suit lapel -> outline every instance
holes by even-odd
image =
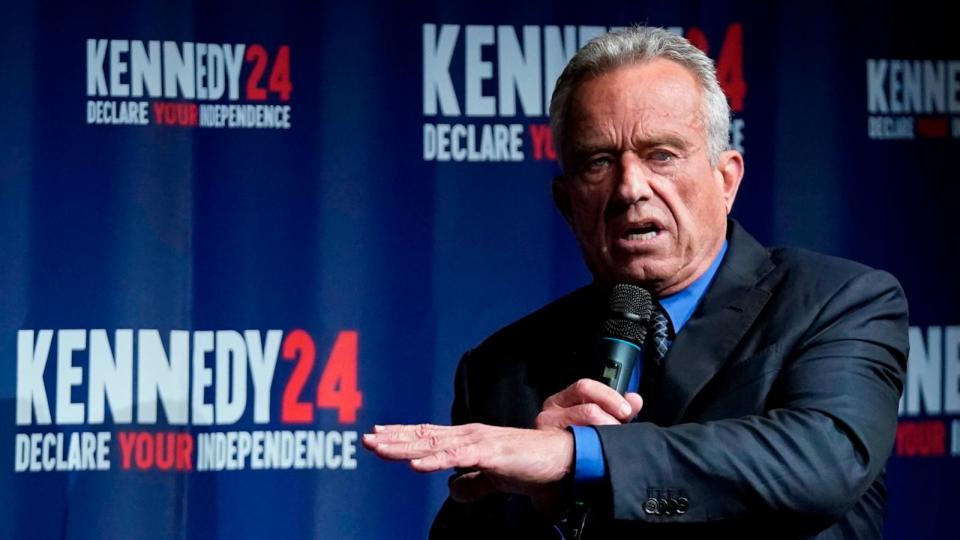
[[[665,359],[659,391],[653,396],[645,417],[660,425],[671,425],[681,420],[688,406],[697,394],[728,360],[731,353],[752,324],[770,296],[770,291],[758,287],[758,281],[774,267],[765,249],[734,221],[729,220],[728,250],[715,278],[693,315],[675,339]]]

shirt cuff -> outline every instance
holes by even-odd
[[[570,426],[575,442],[575,459],[574,480],[575,484],[582,484],[600,481],[606,476],[606,466],[598,433],[593,426]]]

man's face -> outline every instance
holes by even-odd
[[[693,75],[680,65],[663,59],[627,65],[580,83],[571,95],[562,150],[565,178],[554,183],[554,198],[573,229],[588,266],[597,278],[609,284],[625,282],[642,286],[659,296],[670,295],[688,286],[708,268],[722,245],[726,232],[726,216],[732,206],[742,173],[742,157],[735,151],[724,152],[714,167],[709,162],[702,116],[703,92]]]

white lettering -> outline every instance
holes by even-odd
[[[214,331],[196,331],[193,336],[192,367],[193,374],[191,403],[192,415],[192,424],[197,425],[211,425],[214,421],[214,406],[205,401],[205,390],[213,384],[213,370],[206,363],[207,353],[214,351]]]
[[[483,95],[483,81],[492,78],[493,67],[491,62],[483,60],[482,55],[483,46],[494,44],[494,30],[492,26],[478,25],[467,25],[465,35],[466,59],[465,71],[466,107],[466,114],[470,116],[494,116],[496,109],[495,98]]]
[[[106,58],[107,46],[107,40],[103,39],[87,39],[87,96],[104,96],[108,95],[104,64]]]
[[[72,402],[72,388],[81,384],[83,379],[83,373],[81,368],[73,365],[73,353],[86,349],[86,332],[82,330],[59,330],[57,334],[57,363],[56,420],[58,424],[79,424],[84,422],[84,404]]]
[[[266,332],[266,344],[261,345],[260,331],[252,330],[246,330],[244,334],[249,360],[250,371],[253,384],[254,400],[254,423],[261,424],[268,423],[270,414],[270,398],[272,382],[281,344],[282,331],[274,329]]]
[[[960,414],[960,326],[947,326],[945,330],[944,353],[944,401],[943,408],[944,414]]]
[[[130,95],[129,88],[129,84],[121,81],[121,76],[127,72],[127,62],[120,57],[129,51],[129,42],[126,40],[110,40],[110,95],[116,97],[126,97]]]
[[[423,24],[423,113],[427,116],[433,116],[437,114],[437,102],[444,116],[460,116],[460,110],[450,75],[449,70],[459,31],[459,25],[445,25],[441,27],[439,39],[436,34],[436,24]]]
[[[216,404],[216,420],[219,425],[236,423],[241,417],[246,406],[247,378],[247,353],[243,336],[239,332],[228,330],[216,332],[216,366],[217,374],[215,394]]]
[[[164,69],[164,97],[169,98],[175,98],[179,96],[188,99],[195,99],[195,72],[194,63],[195,55],[193,42],[184,42],[182,55],[176,42],[167,41],[163,43]],[[180,91],[178,95],[178,85]]]
[[[162,96],[161,87],[162,87],[160,42],[155,40],[148,42],[149,53],[144,47],[144,42],[135,39],[131,44],[130,66],[131,76],[131,96],[136,97],[143,97],[145,87],[148,97],[158,97]]]
[[[138,369],[137,402],[138,423],[153,424],[157,421],[157,402],[162,402],[169,423],[175,425],[183,425],[187,423],[187,406],[189,393],[188,378],[189,332],[180,330],[171,331],[169,342],[169,361],[158,330],[139,330],[138,335]]]
[[[905,391],[907,415],[916,415],[920,413],[920,405],[922,400],[926,414],[936,415],[941,413],[941,393],[942,343],[942,329],[936,325],[927,328],[927,336],[925,344],[920,328],[910,326],[909,333],[909,342],[910,350],[908,363],[907,380]]]
[[[105,417],[105,401],[109,401],[111,414],[114,423],[131,423],[133,403],[132,397],[133,377],[132,359],[133,355],[133,331],[129,329],[116,330],[114,339],[116,355],[111,352],[107,330],[95,329],[90,331],[89,361],[88,414],[88,424],[103,424]]]
[[[523,26],[523,46],[522,49],[512,26],[502,25],[497,28],[499,100],[499,115],[504,116],[516,116],[516,98],[518,96],[526,116],[538,116],[543,115],[541,89],[541,69],[540,28],[536,26]]]
[[[51,416],[44,383],[43,376],[52,341],[53,330],[39,330],[34,344],[34,330],[20,330],[17,334],[17,378],[16,421],[17,425],[30,425],[32,421],[32,412],[36,417],[36,423],[40,425],[46,425],[51,423]]]

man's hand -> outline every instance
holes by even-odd
[[[363,444],[381,458],[408,461],[413,469],[420,472],[431,472],[452,468],[468,468],[477,470],[458,477],[450,486],[452,498],[462,502],[473,501],[493,491],[516,493],[530,496],[540,510],[547,510],[558,497],[562,480],[573,471],[573,436],[564,429],[519,429],[476,424],[457,426],[420,425],[375,426],[374,433],[364,435]]]
[[[549,397],[545,402],[542,410],[536,418],[537,429],[552,428],[564,429],[573,425],[581,426],[596,425],[614,425],[628,422],[640,412],[643,402],[639,394],[631,393],[622,396],[613,389],[597,381],[590,379],[580,379],[565,389]]]
[[[375,426],[374,433],[364,434],[363,445],[381,458],[409,462],[411,467],[418,472],[433,472],[451,468],[474,469],[458,477],[450,485],[451,497],[461,502],[470,502],[494,491],[529,495],[539,510],[550,513],[562,496],[562,480],[573,472],[574,454],[573,435],[565,429],[572,425],[609,425],[627,422],[637,414],[643,405],[639,394],[631,393],[622,396],[602,383],[588,379],[581,379],[560,392],[549,397],[536,420],[536,429],[522,429],[473,424],[459,426],[415,425]]]

